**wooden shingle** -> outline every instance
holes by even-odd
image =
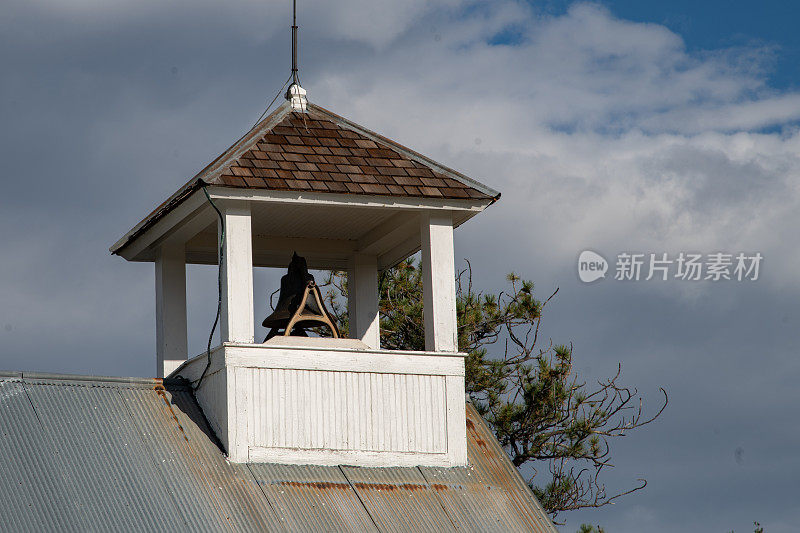
[[[493,197],[431,166],[425,164],[402,147],[378,136],[370,138],[366,133],[338,122],[318,108],[310,108],[305,116],[296,112],[289,112],[275,125],[248,143],[249,148],[238,157],[230,159],[208,183],[230,187],[296,191],[310,191],[393,196],[463,199],[489,199]]]

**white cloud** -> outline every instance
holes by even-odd
[[[789,283],[796,291],[800,286],[793,271],[799,256],[782,245],[791,227],[800,223],[797,207],[800,200],[800,136],[791,124],[800,117],[800,94],[772,94],[765,88],[764,67],[771,60],[764,50],[724,50],[695,55],[687,53],[680,37],[662,26],[621,21],[596,5],[578,4],[561,17],[541,17],[511,2],[479,17],[451,23],[438,42],[424,31],[410,31],[390,51],[345,73],[328,71],[319,87],[310,87],[310,95],[321,94],[337,110],[466,172],[506,193],[499,206],[507,230],[529,249],[548,252],[533,259],[539,271],[559,272],[586,246],[609,251],[761,251],[776,283]],[[523,29],[522,42],[514,46],[489,46],[487,26],[497,31],[510,25]],[[787,127],[783,133],[764,134],[754,130],[766,127]],[[519,224],[520,213],[525,213],[526,224]]]
[[[405,0],[401,2],[393,0],[375,0],[367,2],[359,0],[344,0],[335,2],[322,2],[300,7],[313,22],[309,26],[310,31],[324,31],[334,37],[339,37],[368,44],[377,48],[384,48],[405,31],[413,24],[425,24],[423,17],[425,13],[438,9],[453,7],[466,3],[462,0],[450,0],[434,2],[430,0]]]

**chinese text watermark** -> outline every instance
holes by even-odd
[[[725,280],[742,281],[758,281],[763,256],[758,252],[750,254],[742,252],[736,253],[717,252],[708,254],[682,252],[671,255],[667,253],[642,253],[624,252],[618,254],[613,267],[614,279],[620,281],[648,281],[652,280],[665,281],[672,279],[687,281],[721,281]],[[606,273],[611,267],[604,257],[595,252],[587,250],[581,253],[578,259],[578,273],[581,281],[589,283],[606,277]]]

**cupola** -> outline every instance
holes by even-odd
[[[292,83],[285,102],[160,205],[111,247],[111,252],[129,261],[154,263],[156,275],[157,377],[182,376],[192,383],[198,401],[232,461],[377,466],[453,466],[466,464],[464,354],[458,352],[453,230],[499,199],[499,193],[453,170],[308,101],[305,89]],[[253,267],[286,268],[296,252],[311,269],[347,271],[350,338],[275,337],[264,343],[254,338]],[[423,277],[425,352],[380,349],[378,274],[420,250]],[[187,353],[186,264],[220,264],[220,344],[201,354]]]

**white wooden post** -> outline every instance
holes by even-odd
[[[157,350],[156,377],[162,378],[168,375],[188,358],[187,335],[185,248],[183,244],[164,244],[156,251],[155,272],[156,298],[156,336]]]
[[[359,339],[372,349],[380,349],[378,278],[377,256],[357,253],[351,258],[348,273],[348,312],[350,327],[350,337]]]
[[[231,342],[252,343],[254,339],[253,277],[252,239],[250,206],[246,204],[223,203],[220,207],[225,223],[225,239],[222,266],[222,300],[220,332],[222,342]]]
[[[458,351],[457,340],[457,329],[453,233],[452,216],[448,213],[435,213],[431,212],[421,215],[421,242],[424,312],[425,346],[427,351],[454,352]]]

